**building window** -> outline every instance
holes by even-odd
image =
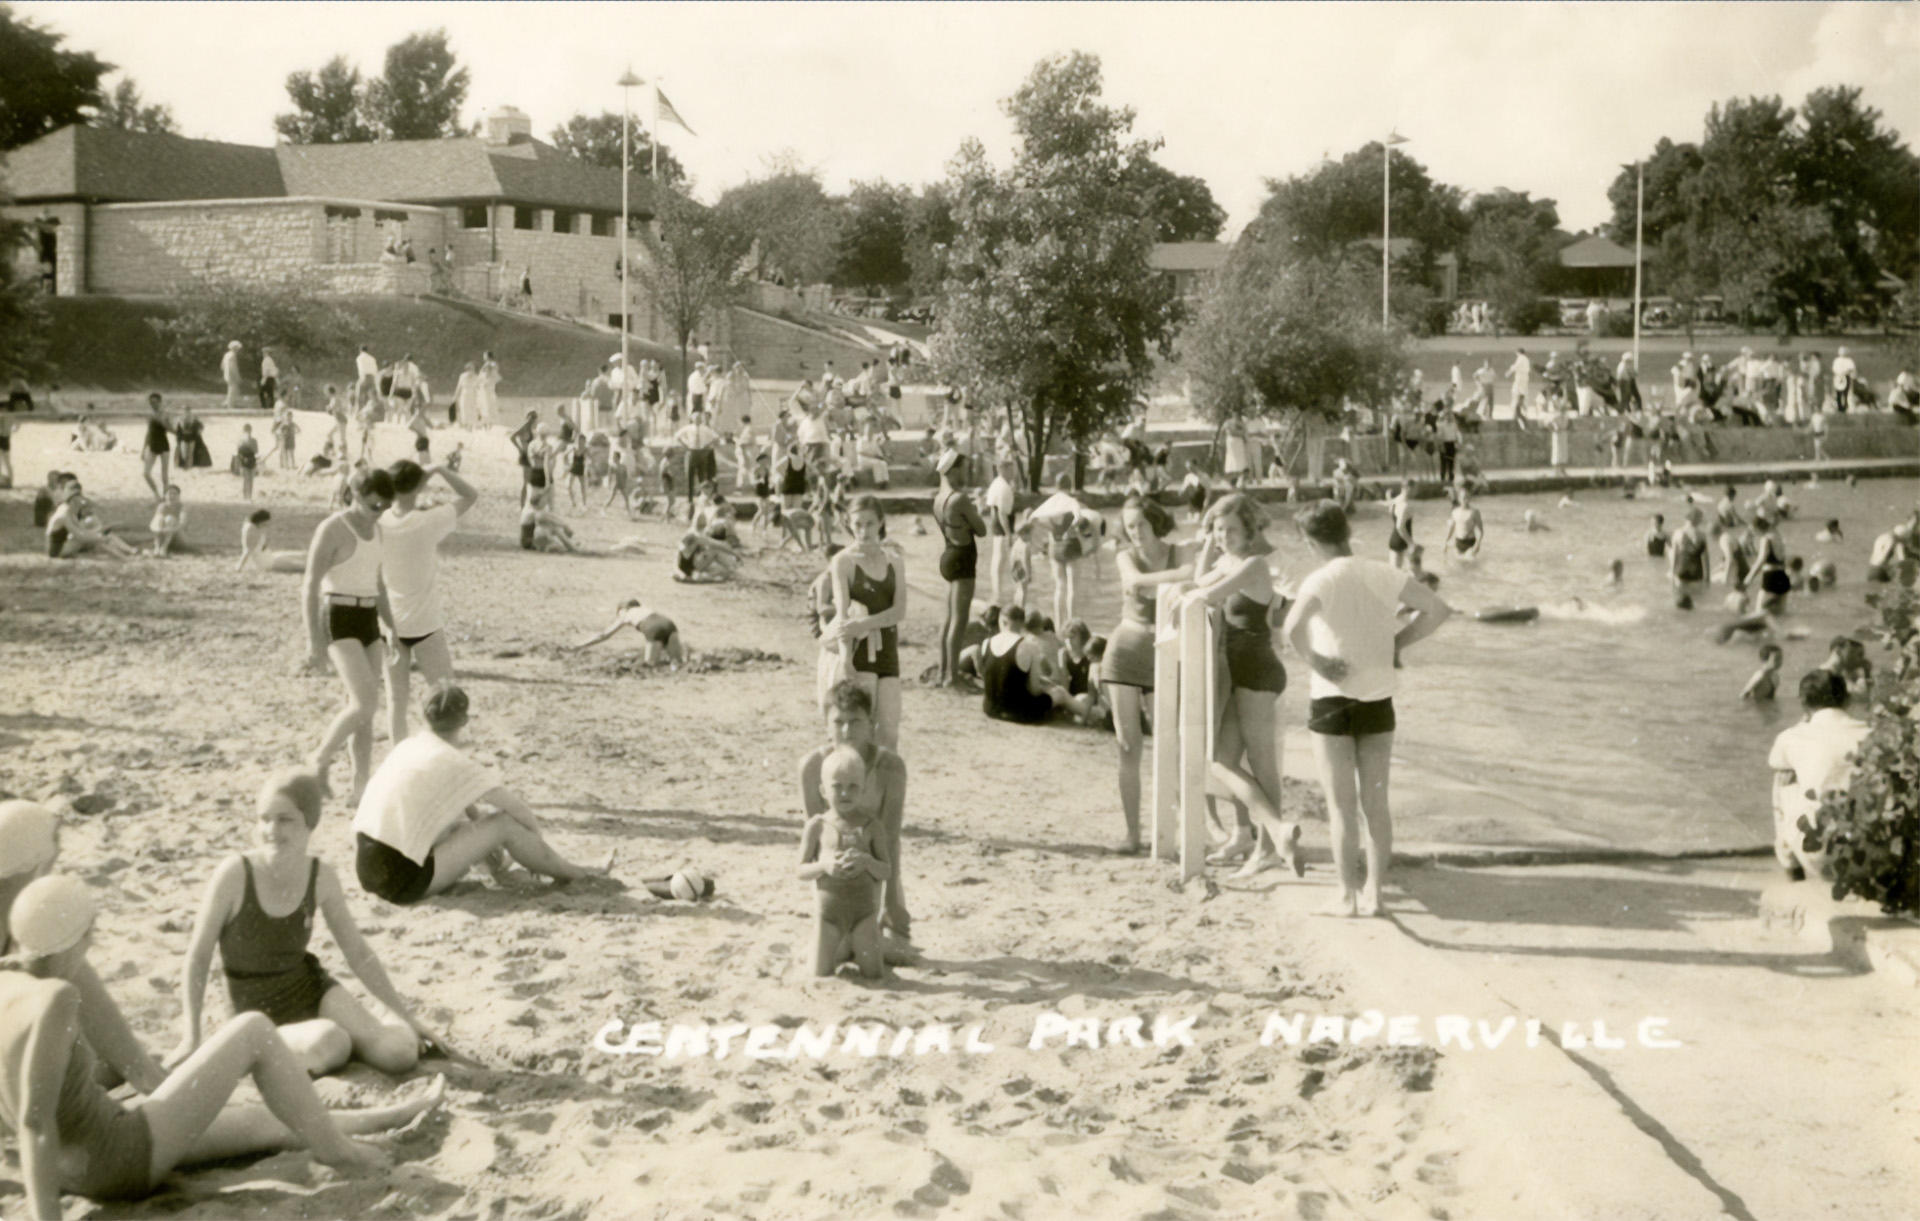
[[[590,229],[591,235],[599,237],[610,237],[615,236],[616,217],[612,214],[602,213],[592,213],[590,219]]]
[[[461,211],[461,228],[469,230],[476,230],[487,229],[489,225],[488,208],[484,205],[465,205]]]
[[[557,233],[571,234],[574,230],[575,213],[571,210],[561,209],[556,209],[553,214],[553,231]]]
[[[410,219],[409,213],[404,211],[376,209],[374,215],[375,223],[390,222],[405,225]]]
[[[537,214],[535,209],[531,207],[515,206],[513,210],[513,227],[517,230],[533,230],[537,228]]]
[[[330,220],[336,219],[347,220],[357,219],[362,215],[361,210],[355,207],[345,206],[330,206],[324,208],[326,217]]]

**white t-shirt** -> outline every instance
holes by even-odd
[[[828,442],[828,430],[823,415],[811,412],[801,412],[798,419],[798,440],[801,445],[822,444]]]
[[[1773,770],[1793,770],[1796,780],[1780,790],[1778,801],[1780,817],[1786,828],[1795,828],[1803,814],[1811,821],[1820,804],[1819,794],[1847,787],[1852,754],[1870,731],[1870,726],[1840,709],[1827,708],[1813,712],[1806,720],[1777,735],[1767,762]]]
[[[996,475],[989,485],[985,494],[985,503],[990,510],[998,511],[1010,523],[1012,519],[1015,502],[1015,494],[1012,484],[1002,476]]]
[[[1830,366],[1831,375],[1836,385],[1846,380],[1850,380],[1856,375],[1857,367],[1851,356],[1840,355],[1835,357]]]
[[[708,425],[684,425],[674,436],[675,443],[687,449],[705,450],[713,448],[719,440],[719,434]]]
[[[277,379],[278,375],[277,364],[270,355],[263,355],[261,362],[261,379],[273,378]]]
[[[458,518],[456,506],[449,504],[416,510],[398,518],[391,509],[379,518],[383,574],[389,595],[396,633],[402,637],[421,637],[445,627],[445,615],[437,580],[439,543],[454,532]]]
[[[705,395],[709,386],[703,369],[696,367],[688,379],[688,392],[690,396],[697,395]]]
[[[1394,639],[1400,625],[1397,616],[1402,591],[1410,579],[1405,572],[1385,563],[1348,556],[1334,559],[1308,576],[1300,585],[1298,603],[1319,602],[1309,622],[1309,644],[1315,653],[1344,660],[1348,673],[1336,682],[1312,671],[1310,693],[1315,698],[1342,696],[1364,702],[1390,698],[1397,690],[1397,674],[1394,668]]]
[[[379,370],[378,361],[370,352],[362,351],[356,356],[356,369],[359,377],[377,377]]]
[[[502,783],[494,771],[472,760],[430,731],[421,731],[395,747],[371,777],[352,822],[352,830],[369,836],[421,865],[438,839],[472,804]]]

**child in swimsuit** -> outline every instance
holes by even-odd
[[[1763,666],[1749,679],[1740,697],[1745,701],[1770,703],[1775,699],[1779,676],[1783,662],[1783,651],[1778,644],[1770,643],[1762,647],[1759,654]]]
[[[154,538],[152,554],[158,558],[167,555],[178,533],[184,528],[186,516],[181,497],[181,487],[177,484],[171,484],[167,489],[163,499],[156,509],[150,524],[150,530]]]
[[[624,628],[633,627],[645,641],[644,660],[647,665],[657,665],[666,660],[677,666],[686,660],[686,652],[676,625],[670,618],[635,599],[628,599],[619,605],[617,617],[605,630],[574,648],[577,652],[609,639]]]
[[[1660,514],[1653,514],[1652,525],[1643,539],[1648,557],[1660,558],[1665,557],[1669,536],[1664,526],[1664,516]]]
[[[832,976],[843,962],[854,960],[864,978],[881,979],[885,971],[879,925],[881,885],[892,873],[870,811],[863,809],[860,799],[866,778],[866,764],[857,750],[843,746],[832,751],[821,764],[821,785],[830,810],[809,820],[805,826],[798,878],[815,883],[816,901],[814,970],[817,976]]]

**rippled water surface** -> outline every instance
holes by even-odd
[[[1670,851],[1757,845],[1770,838],[1768,745],[1799,713],[1793,693],[1800,675],[1823,660],[1829,639],[1866,622],[1861,574],[1872,537],[1914,506],[1920,484],[1913,480],[1866,480],[1850,491],[1843,482],[1789,489],[1800,510],[1782,529],[1790,554],[1835,560],[1842,578],[1836,591],[1791,596],[1787,619],[1786,660],[1777,707],[1743,704],[1738,694],[1757,666],[1758,641],[1711,642],[1710,629],[1732,617],[1715,601],[1690,613],[1673,609],[1663,561],[1649,559],[1641,542],[1653,512],[1665,513],[1670,528],[1685,512],[1680,491],[1626,502],[1615,489],[1580,492],[1564,507],[1558,495],[1499,496],[1479,501],[1489,534],[1479,562],[1454,564],[1439,556],[1447,513],[1444,501],[1416,502],[1414,532],[1458,617],[1410,653],[1400,696],[1394,800],[1397,829],[1403,839],[1506,844],[1606,844]],[[1308,775],[1304,682],[1297,659],[1282,653],[1296,680],[1287,692],[1287,771]],[[1111,555],[1102,555],[1100,579],[1088,581],[1079,611],[1100,632],[1117,620],[1118,597]],[[1385,559],[1385,511],[1365,504],[1356,513],[1356,554]],[[1540,605],[1547,613],[1532,625],[1492,625],[1470,620],[1471,611],[1505,605]],[[1281,562],[1306,572],[1313,563],[1289,522],[1272,529]],[[1846,541],[1832,546],[1813,539],[1829,516],[1841,519]],[[1606,569],[1614,557],[1627,562],[1623,587],[1605,588]],[[1525,511],[1535,509],[1551,529],[1529,535],[1522,524]],[[1043,575],[1030,598],[1045,607],[1050,592]],[[1739,485],[1742,501],[1759,487]]]

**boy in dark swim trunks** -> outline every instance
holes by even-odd
[[[816,898],[814,971],[817,976],[832,976],[843,962],[854,960],[864,978],[879,979],[886,973],[880,932],[881,886],[892,874],[871,808],[861,800],[867,771],[862,755],[851,746],[841,746],[828,753],[821,763],[820,782],[829,810],[808,820],[804,831],[798,878],[814,883]]]
[[[666,660],[677,666],[685,662],[686,652],[674,620],[635,599],[629,599],[621,603],[616,619],[603,631],[572,649],[581,651],[607,640],[624,628],[633,627],[645,640],[644,661],[649,665],[657,665]]]

